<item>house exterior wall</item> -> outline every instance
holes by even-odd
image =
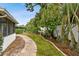
[[[16,39],[15,28],[15,23],[14,23],[10,21],[6,18],[2,19],[0,19],[0,26],[1,24],[0,29],[0,33],[2,33],[3,37],[2,35],[3,39],[2,49],[1,52],[3,52],[12,42]]]
[[[19,24],[18,23],[14,18],[13,16],[12,18],[12,14],[11,16],[8,11],[6,9],[0,8],[0,17],[1,15],[0,20],[0,32],[2,35],[2,41],[0,39],[0,43],[1,42],[3,43],[1,44],[0,45],[0,46],[2,50],[0,52],[4,51],[16,38],[15,29],[15,24]]]
[[[3,42],[3,50],[1,51],[5,51],[5,50],[16,38],[16,34],[14,33],[12,34],[7,36],[2,39],[4,39]]]

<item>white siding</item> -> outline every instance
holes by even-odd
[[[3,51],[16,39],[16,34],[15,33],[10,35],[9,35],[5,37],[4,36],[3,47]]]

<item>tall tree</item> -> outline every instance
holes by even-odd
[[[46,27],[47,31],[45,32],[47,37],[49,33],[50,36],[53,36],[53,32],[59,24],[60,26],[61,24],[62,29],[61,33],[61,37],[58,39],[61,39],[61,41],[67,44],[68,44],[69,41],[68,36],[70,34],[71,34],[71,38],[72,38],[70,43],[72,46],[72,48],[75,48],[76,44],[76,40],[75,39],[73,31],[72,33],[72,28],[77,25],[78,25],[78,31],[79,29],[79,10],[78,12],[79,8],[79,4],[60,4],[62,3],[54,4],[50,4],[38,3],[34,4],[28,3],[30,4],[26,4],[27,10],[30,11],[34,11],[33,7],[34,9],[34,6],[39,5],[40,5],[41,8],[39,13],[36,14],[35,18],[31,20],[28,24],[30,24],[26,27],[29,27],[30,30],[34,31],[34,32],[39,30],[39,27]]]

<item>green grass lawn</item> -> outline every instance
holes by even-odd
[[[45,38],[40,35],[38,35],[31,33],[28,33],[23,35],[26,35],[33,39],[37,45],[37,56],[63,56],[63,54],[57,50],[54,46],[47,41],[46,42]]]

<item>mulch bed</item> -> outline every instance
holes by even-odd
[[[9,56],[14,54],[12,53],[18,53],[19,52],[24,48],[25,42],[26,41],[22,40],[24,38],[22,38],[18,36],[17,36],[15,41],[2,53],[2,55],[6,55]]]
[[[54,43],[57,47],[67,55],[70,56],[79,56],[79,52],[76,51],[71,49],[67,46],[61,43],[62,42],[57,42],[55,39],[49,39],[50,41]]]

